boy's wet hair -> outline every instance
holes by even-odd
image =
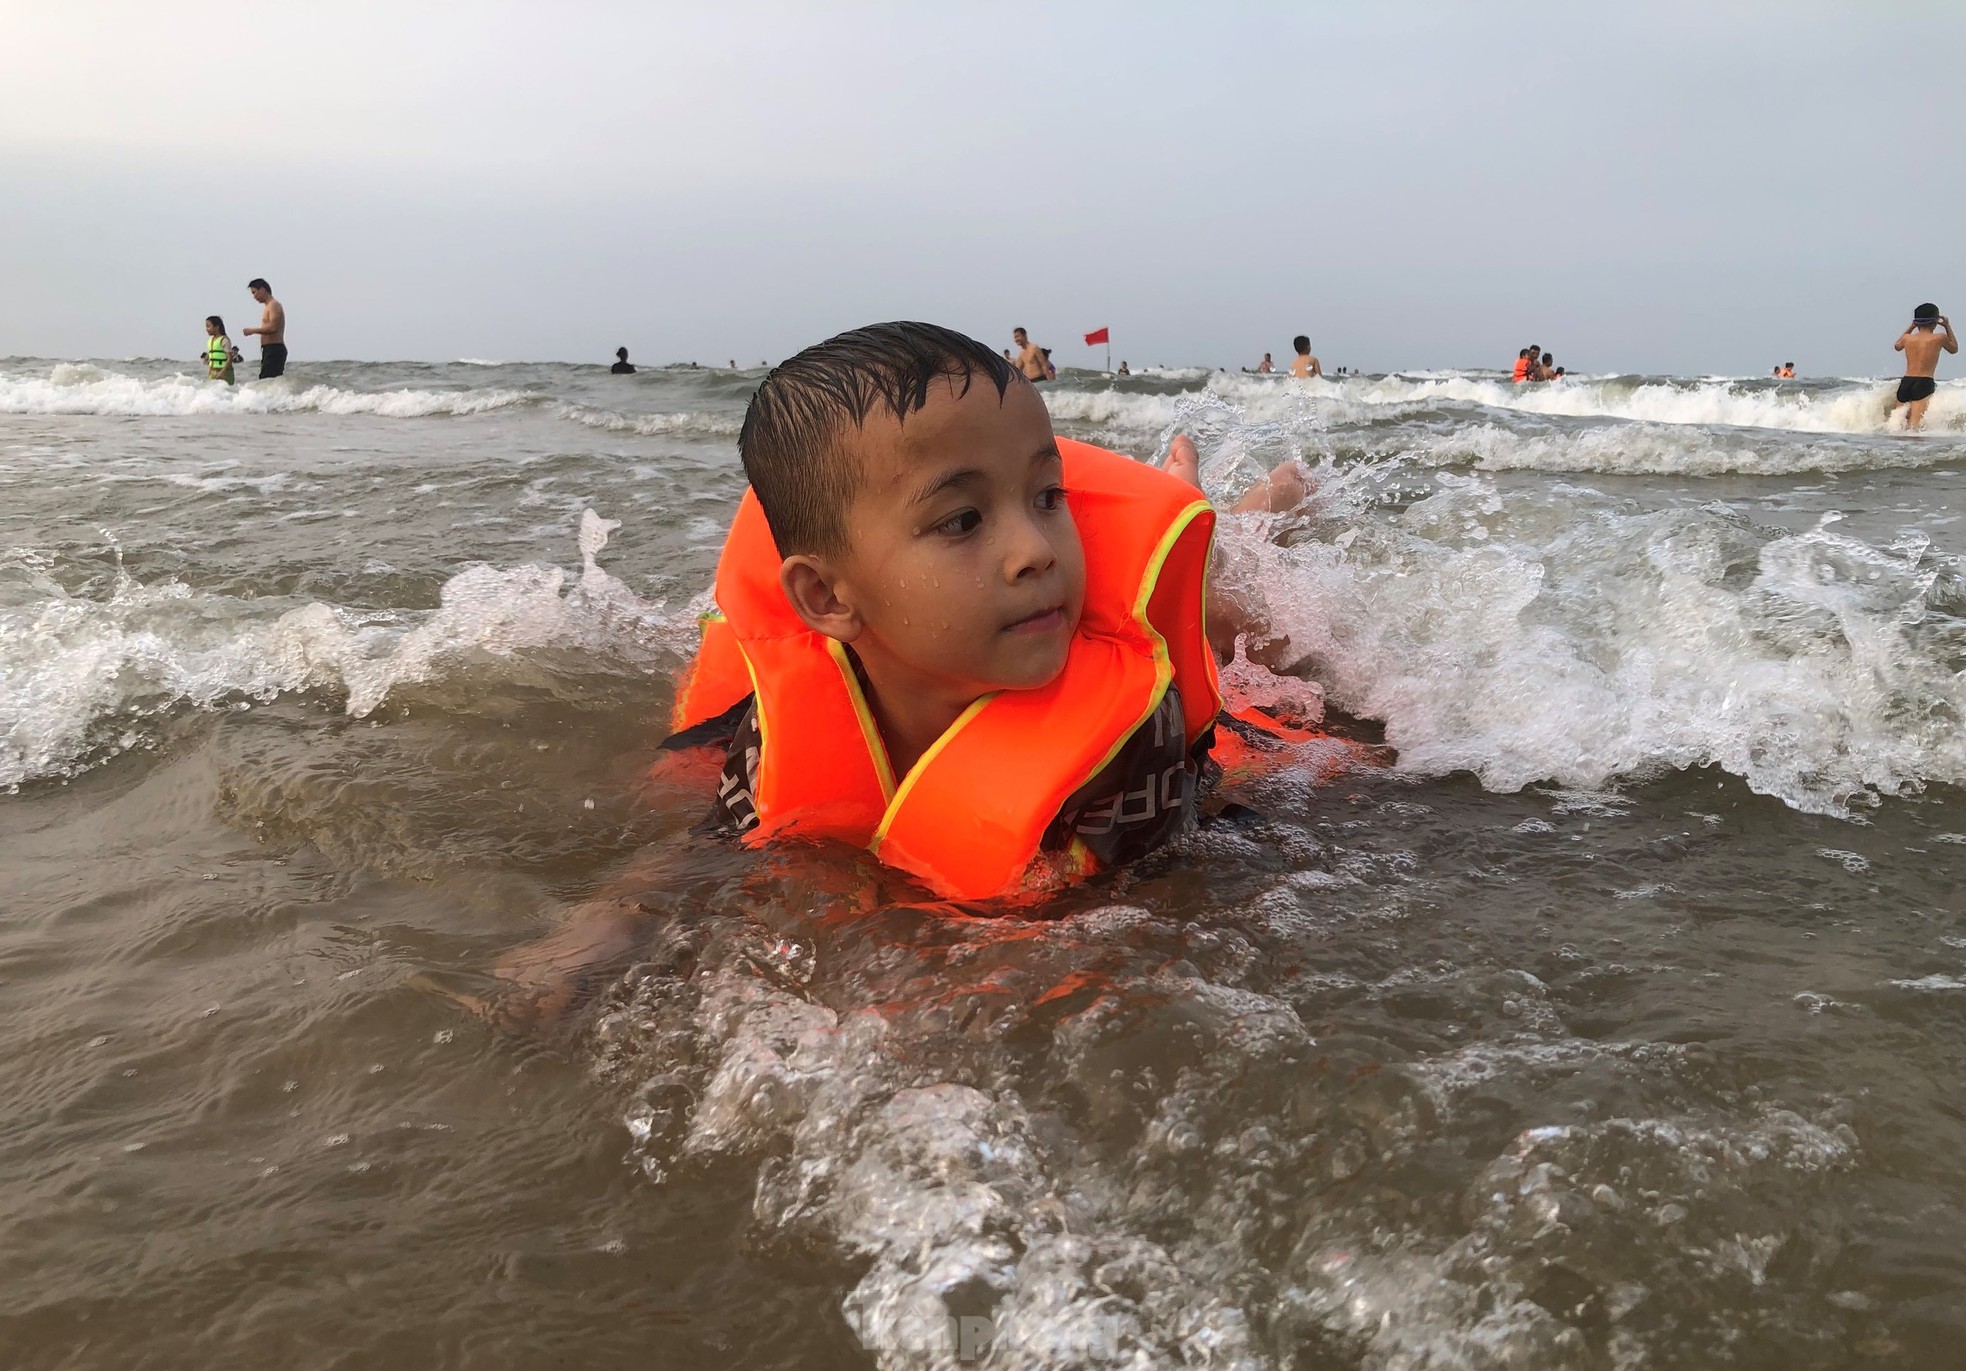
[[[1939,318],[1939,309],[1934,303],[1925,303],[1916,307],[1913,318],[1915,323],[1936,323]]]
[[[932,384],[943,376],[959,382],[957,394],[964,396],[979,373],[994,385],[1001,399],[1018,374],[997,351],[959,332],[927,323],[900,321],[870,325],[842,333],[802,351],[772,370],[751,400],[737,441],[743,465],[782,556],[804,553],[835,554],[845,551],[845,520],[860,474],[846,439],[848,426],[858,430],[877,409],[901,422],[926,406]]]
[[[1293,348],[1299,355],[1308,354],[1310,350],[1310,341],[1307,335],[1298,335],[1293,340]]]

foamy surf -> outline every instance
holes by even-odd
[[[1328,427],[1374,425],[1440,411],[1462,422],[1482,418],[1482,410],[1523,420],[1596,420],[1661,426],[1758,429],[1797,434],[1882,436],[1902,431],[1903,415],[1890,413],[1895,382],[1843,382],[1828,390],[1780,388],[1739,380],[1668,381],[1631,378],[1580,378],[1531,386],[1467,375],[1297,380],[1216,372],[1207,376],[1202,393],[1235,405],[1250,421],[1296,423],[1312,418]],[[1046,402],[1055,419],[1093,424],[1124,433],[1156,432],[1179,420],[1194,398],[1193,392],[1167,394],[1112,388],[1045,391]],[[1966,383],[1944,382],[1935,395],[1925,422],[1928,434],[1966,436]]]
[[[290,378],[225,386],[188,373],[149,379],[104,370],[88,363],[60,363],[44,376],[0,374],[0,413],[150,417],[310,413],[408,418],[471,414],[542,403],[541,394],[509,389],[438,391],[407,388],[368,393],[329,385],[296,385]]]
[[[197,591],[175,580],[146,585],[122,575],[103,601],[69,596],[46,574],[32,574],[0,609],[0,789],[75,773],[149,741],[146,720],[180,709],[223,709],[313,690],[337,694],[353,718],[372,713],[400,686],[428,681],[484,655],[499,658],[550,649],[565,650],[600,670],[646,671],[674,662],[687,645],[662,606],[643,601],[595,562],[616,524],[587,510],[577,537],[584,568],[578,576],[553,566],[469,567],[448,578],[433,612],[368,612],[313,601],[249,600]]]
[[[1382,483],[1402,479],[1398,468],[1324,470],[1312,536],[1281,545],[1253,529],[1229,530],[1224,580],[1263,606],[1279,638],[1344,711],[1384,721],[1402,767],[1419,775],[1469,771],[1491,789],[1510,791],[1539,781],[1592,790],[1669,771],[1718,766],[1799,810],[1837,814],[1936,782],[1966,784],[1966,679],[1956,670],[1966,569],[1916,537],[1884,549],[1838,533],[1830,519],[1799,535],[1710,509],[1633,513],[1602,507],[1586,518],[1558,521],[1542,499],[1500,496],[1483,478],[1437,474],[1435,491],[1390,519],[1374,512]]]

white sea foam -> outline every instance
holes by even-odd
[[[1382,720],[1404,768],[1427,774],[1466,770],[1499,791],[1547,780],[1586,790],[1667,770],[1717,765],[1798,809],[1835,814],[1934,782],[1966,783],[1966,681],[1951,664],[1965,626],[1949,610],[1966,589],[1966,569],[1915,538],[1885,549],[1839,534],[1831,517],[1804,533],[1779,532],[1713,509],[1633,513],[1610,507],[1579,508],[1577,491],[1503,497],[1484,477],[1433,473],[1436,493],[1387,518],[1374,500],[1381,481],[1413,478],[1410,468],[1394,464],[1324,471],[1310,536],[1284,548],[1252,528],[1227,527],[1222,584],[1256,606],[1342,710]]]
[[[601,569],[595,559],[615,525],[589,511],[578,536],[585,569],[577,577],[556,566],[469,567],[446,581],[437,610],[420,613],[362,613],[323,603],[251,601],[199,592],[173,580],[147,586],[123,577],[107,601],[71,597],[33,568],[0,611],[0,789],[77,770],[144,741],[143,718],[182,707],[209,708],[308,690],[339,692],[350,715],[367,715],[401,685],[429,680],[478,653],[498,656],[549,648],[568,649],[594,660],[643,668],[669,660],[679,647],[670,617]]]
[[[1621,378],[1579,379],[1533,386],[1470,375],[1296,380],[1226,373],[1209,373],[1202,393],[1235,404],[1251,422],[1296,421],[1313,414],[1326,425],[1368,424],[1445,410],[1470,419],[1469,410],[1505,411],[1528,420],[1617,420],[1636,424],[1750,428],[1805,434],[1881,435],[1902,430],[1903,416],[1889,413],[1895,383],[1871,381],[1847,384],[1834,390],[1772,389],[1734,380],[1636,382]],[[1116,390],[1051,389],[1044,396],[1054,418],[1093,424],[1124,432],[1158,431],[1183,419],[1194,393],[1142,394]],[[1966,434],[1966,382],[1941,383],[1926,418],[1927,432],[1939,437]]]
[[[1521,433],[1499,423],[1470,423],[1442,432],[1402,428],[1370,441],[1373,448],[1403,452],[1431,466],[1470,466],[1489,471],[1530,471],[1702,477],[1725,475],[1782,476],[1872,469],[1921,467],[1960,460],[1960,448],[1949,442],[1853,442],[1839,435],[1750,433],[1723,428],[1711,429],[1634,421],[1564,432]]]
[[[1681,1316],[1716,1279],[1767,1283],[1769,1257],[1838,1191],[1859,1153],[1849,1128],[1764,1105],[1722,1118],[1682,1109],[1699,1049],[1569,1037],[1543,983],[1525,972],[1454,966],[1408,968],[1381,987],[1397,996],[1419,982],[1458,994],[1472,1017],[1514,1009],[1511,1035],[1448,1052],[1383,1054],[1352,1032],[1357,1016],[1320,1014],[1333,1036],[1313,1040],[1303,1011],[1375,993],[1358,981],[1282,994],[1200,974],[1179,950],[1244,937],[1243,910],[1195,937],[1149,909],[1108,905],[1047,924],[1042,939],[983,920],[953,921],[916,946],[905,934],[814,950],[807,930],[773,935],[753,920],[774,903],[764,884],[741,919],[711,909],[660,923],[593,1030],[600,1074],[623,1087],[631,1155],[656,1184],[710,1164],[724,1176],[755,1169],[752,1240],[852,1284],[842,1300],[846,1322],[883,1371],[964,1366],[1265,1368],[1305,1364],[1290,1352],[1314,1347],[1327,1364],[1411,1371],[1592,1365],[1584,1332],[1604,1313],[1619,1323],[1620,1365],[1677,1364],[1688,1336]],[[1388,1217],[1406,1167],[1437,1176],[1443,1156],[1474,1156],[1486,1129],[1470,1102],[1525,1094],[1587,1073],[1628,1106],[1656,1099],[1663,1109],[1527,1127],[1422,1225]],[[1043,986],[1084,986],[1100,987],[1079,1009],[1043,1010]],[[871,953],[880,969],[863,983],[854,967]]]
[[[297,386],[287,379],[226,387],[189,374],[146,380],[84,363],[60,363],[44,375],[0,374],[0,414],[103,415],[154,417],[193,415],[304,413],[412,418],[446,415],[464,415],[540,403],[541,395],[510,389],[436,391],[407,388],[376,392],[355,391],[328,385]]]
[[[696,411],[648,414],[623,414],[615,411],[569,404],[558,407],[559,415],[589,427],[611,432],[630,433],[645,436],[690,435],[734,437],[741,429],[741,415]]]

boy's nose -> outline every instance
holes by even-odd
[[[1016,520],[1004,552],[1004,568],[1006,579],[1012,582],[1047,571],[1056,561],[1056,552],[1049,538],[1033,519],[1025,518]]]

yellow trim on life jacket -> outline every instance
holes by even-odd
[[[883,794],[892,805],[897,799],[897,788],[888,751],[860,684],[858,672],[854,668],[845,644],[835,639],[827,638],[827,649],[836,662],[881,784]]]
[[[972,702],[949,726],[912,766],[898,791],[890,790],[890,800],[874,833],[869,849],[876,853],[919,779],[926,774],[928,768],[956,738],[1001,692],[991,692]],[[881,756],[885,759],[885,750],[883,745]]]

